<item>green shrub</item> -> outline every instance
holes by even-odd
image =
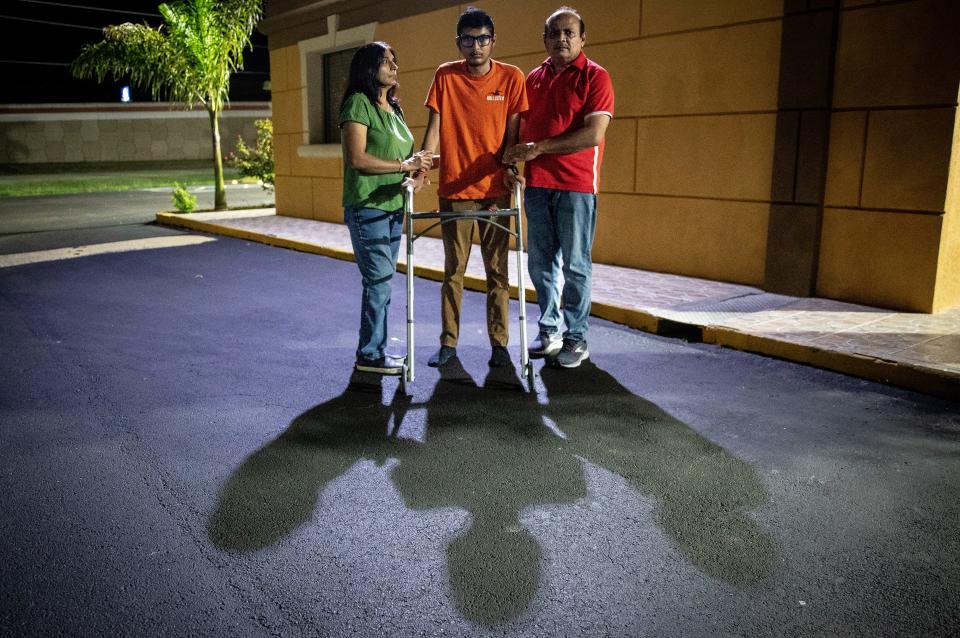
[[[189,213],[196,209],[198,203],[197,198],[188,191],[184,185],[177,182],[173,191],[173,202],[178,211],[182,213]]]
[[[273,154],[272,123],[271,119],[259,119],[254,121],[257,132],[257,138],[255,147],[251,148],[238,136],[235,152],[226,157],[228,164],[238,170],[242,176],[258,179],[265,190],[273,190],[275,178],[274,158]]]

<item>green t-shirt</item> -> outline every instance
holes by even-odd
[[[366,152],[378,158],[394,161],[408,157],[413,149],[413,136],[403,120],[398,114],[388,112],[371,103],[364,93],[354,93],[346,100],[340,113],[339,122],[340,126],[349,121],[357,122],[367,127]],[[403,193],[400,185],[406,175],[398,169],[396,173],[382,174],[364,174],[344,164],[343,207],[358,206],[388,211],[403,209]]]

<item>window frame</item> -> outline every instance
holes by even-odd
[[[343,30],[337,28],[337,16],[332,15],[327,18],[327,34],[298,42],[302,95],[302,141],[297,150],[299,157],[342,157],[342,148],[340,142],[326,142],[325,135],[326,106],[323,102],[326,98],[324,70],[324,56],[359,47],[375,40],[376,23],[371,23]]]

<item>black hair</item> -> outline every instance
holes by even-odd
[[[579,19],[580,27],[580,34],[581,36],[586,32],[585,23],[578,11],[570,6],[561,6],[549,16],[545,22],[544,29],[544,36],[546,36],[549,30],[550,22],[556,17],[563,14],[571,14]]]
[[[494,23],[491,17],[483,10],[473,7],[468,7],[460,16],[457,25],[457,36],[459,37],[464,29],[477,28],[488,28],[491,36],[495,35]]]
[[[355,52],[350,65],[349,76],[340,106],[341,110],[349,97],[355,93],[363,93],[373,105],[377,105],[379,97],[380,85],[377,78],[381,61],[389,50],[393,54],[396,61],[396,54],[390,45],[381,41],[375,41],[362,46]],[[393,85],[387,92],[386,99],[391,106],[403,119],[403,113],[396,95],[397,86]]]

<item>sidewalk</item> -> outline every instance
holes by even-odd
[[[818,298],[797,298],[767,293],[753,287],[605,265],[594,264],[593,315],[656,334],[702,342],[785,359],[954,400],[960,400],[960,308],[933,315],[899,312]],[[347,229],[344,225],[275,215],[274,208],[185,215],[161,213],[156,216],[160,224],[230,236],[352,261],[353,253]],[[441,240],[424,236],[415,242],[415,274],[440,281],[444,267]],[[479,250],[472,251],[464,286],[483,291],[485,280]],[[511,281],[516,281],[515,256],[510,256]],[[401,247],[399,270],[405,271],[406,251]],[[534,296],[527,281],[528,301]]]

